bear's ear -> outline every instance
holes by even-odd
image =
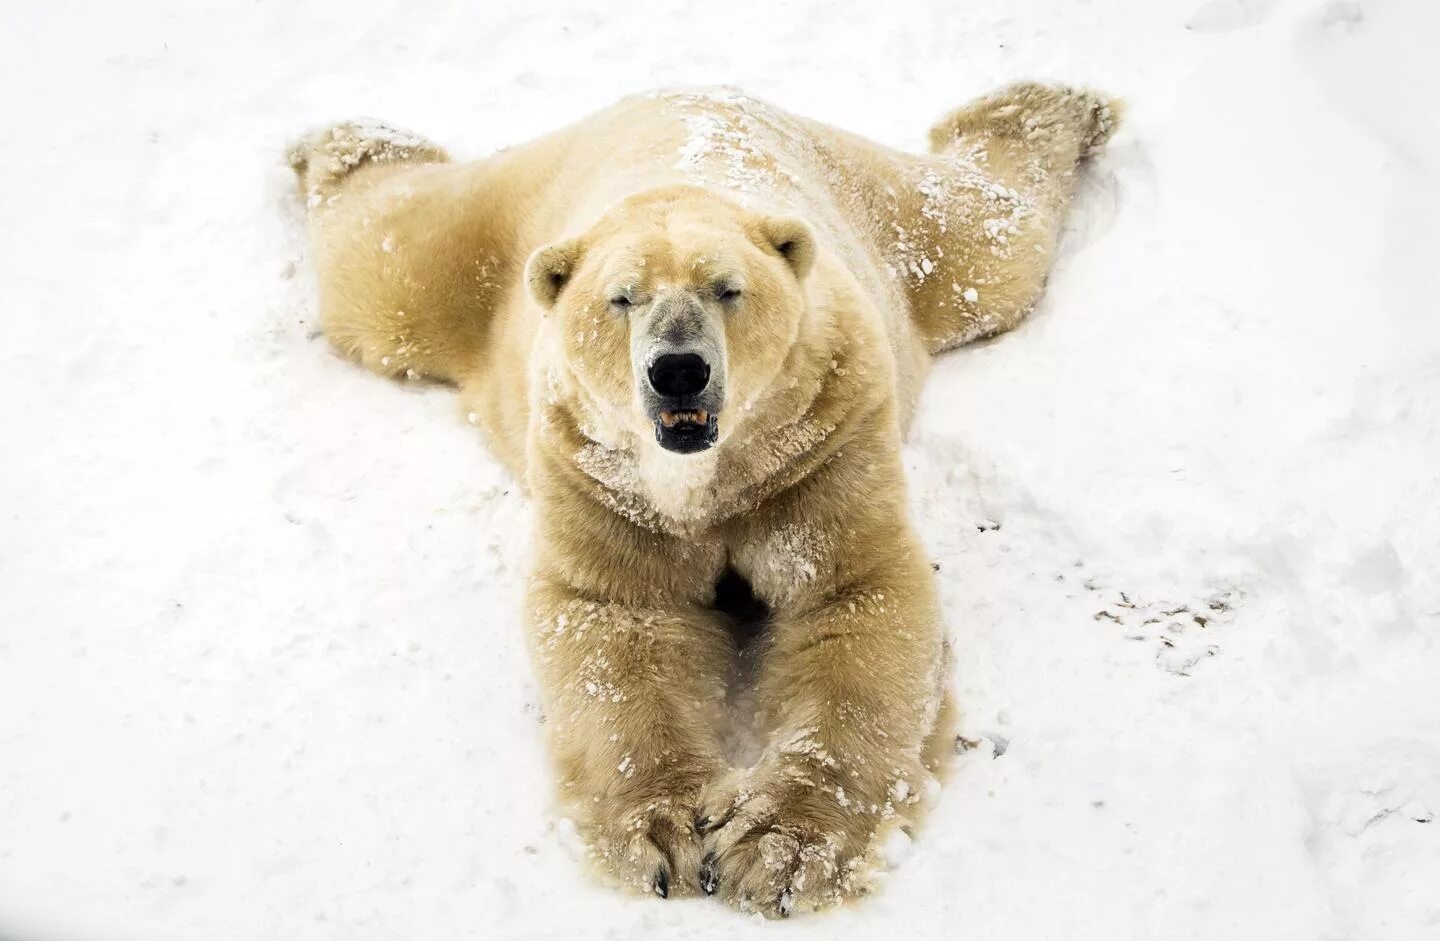
[[[525,266],[525,280],[532,296],[545,310],[553,307],[560,292],[571,278],[580,258],[581,248],[578,238],[542,247],[533,252]]]
[[[759,233],[764,243],[774,250],[790,265],[797,279],[802,279],[810,272],[816,253],[814,235],[808,224],[798,218],[788,217],[765,217],[759,221]]]

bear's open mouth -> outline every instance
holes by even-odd
[[[656,440],[664,449],[678,453],[687,454],[707,449],[714,444],[718,436],[718,417],[705,409],[690,410],[661,410],[655,421]]]

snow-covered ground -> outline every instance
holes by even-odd
[[[909,4],[747,0],[673,4],[317,2],[31,3],[0,10],[0,298],[0,936],[28,941],[657,937],[963,937],[1001,939],[1416,939],[1440,937],[1440,325],[1432,282],[1440,239],[1440,78],[1432,53],[1440,16],[1431,0],[918,0]],[[339,360],[315,336],[310,276],[282,146],[312,124],[377,114],[477,156],[654,85],[723,83],[885,141],[914,148],[942,110],[1021,76],[1088,83],[1130,99],[1129,125],[1091,172],[1044,304],[1022,329],[938,364],[907,454],[916,517],[941,569],[965,740],[937,809],[878,895],[837,913],[759,927],[712,901],[625,897],[587,881],[554,814],[519,615],[528,507],[443,390],[391,386]]]

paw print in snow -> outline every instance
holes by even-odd
[[[1201,601],[1181,603],[1167,602],[1147,602],[1120,590],[1111,602],[1092,616],[1097,622],[1112,623],[1125,629],[1126,639],[1156,645],[1155,661],[1159,667],[1175,675],[1186,676],[1200,662],[1219,653],[1220,649],[1213,636],[1213,626],[1229,620],[1238,601],[1238,594],[1231,591],[1218,592]]]

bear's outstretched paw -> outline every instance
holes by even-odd
[[[287,154],[287,161],[299,178],[301,189],[313,206],[332,194],[339,182],[366,163],[438,163],[448,161],[449,157],[442,148],[417,134],[370,119],[361,119],[335,125],[307,136],[291,147]]]
[[[1022,140],[1038,146],[1073,144],[1081,157],[1089,156],[1101,147],[1118,127],[1123,113],[1123,103],[1084,89],[1033,82],[1019,82],[994,92],[949,115],[930,131],[932,149],[937,152],[970,135],[985,135]]]
[[[849,800],[841,787],[812,784],[796,773],[779,770],[717,788],[708,798],[699,827],[706,832],[706,854],[700,868],[700,886],[707,895],[718,895],[741,911],[760,913],[768,918],[783,918],[798,912],[815,911],[868,891],[870,866],[864,852],[879,817]]]
[[[698,894],[701,890],[702,839],[696,827],[696,801],[692,798],[657,798],[618,814],[608,822],[596,825],[589,835],[588,842],[598,863],[627,887],[664,898]]]

